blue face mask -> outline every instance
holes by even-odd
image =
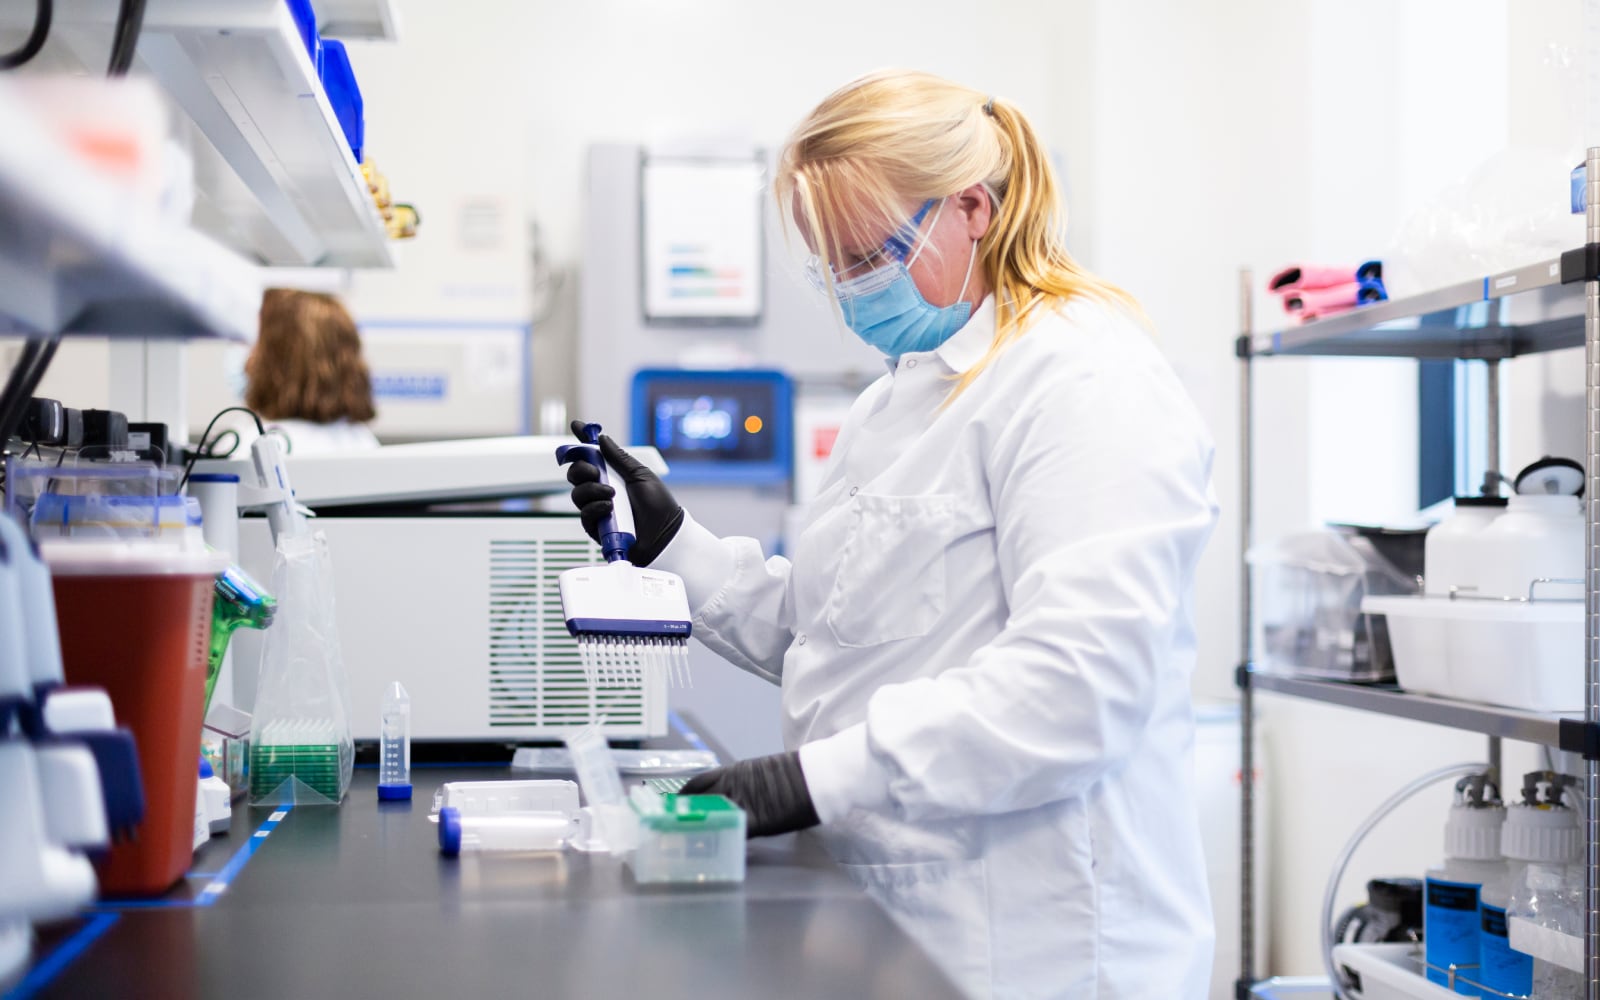
[[[935,350],[966,324],[971,312],[971,303],[962,301],[975,263],[977,241],[973,241],[966,276],[955,303],[944,307],[933,306],[924,299],[909,270],[926,246],[928,237],[924,237],[914,253],[910,253],[910,238],[915,238],[915,229],[935,202],[929,201],[912,219],[907,229],[886,241],[879,266],[860,276],[843,275],[835,278],[834,289],[847,325],[865,342],[890,357]],[[937,211],[930,229],[937,223]]]

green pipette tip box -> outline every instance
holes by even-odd
[[[661,797],[663,809],[662,813],[642,813],[639,817],[641,823],[650,829],[660,832],[711,831],[737,828],[742,825],[742,810],[726,797],[719,795],[692,795],[668,794]]]

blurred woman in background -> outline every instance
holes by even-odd
[[[245,365],[245,403],[267,424],[269,433],[278,433],[287,440],[290,454],[299,455],[375,448],[380,444],[368,425],[375,417],[371,381],[356,325],[348,310],[332,295],[279,288],[266,290],[261,309],[258,339]]]

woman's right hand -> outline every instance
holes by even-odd
[[[636,541],[629,553],[629,559],[635,566],[646,567],[661,554],[676,534],[684,519],[684,511],[660,479],[606,435],[600,435],[599,448],[613,475],[622,479],[633,518]],[[573,485],[572,498],[586,532],[598,542],[601,523],[613,514],[615,491],[612,486],[600,482],[600,471],[591,463],[579,459],[568,466],[567,479]],[[582,442],[585,421],[574,420],[571,427]]]

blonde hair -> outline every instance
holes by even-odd
[[[781,215],[799,224],[824,266],[840,260],[848,247],[875,246],[907,222],[906,203],[942,198],[981,182],[989,191],[995,211],[978,248],[979,264],[996,299],[996,335],[985,356],[959,378],[950,398],[965,390],[1039,316],[1083,295],[1123,308],[1143,320],[1143,312],[1131,295],[1082,268],[1064,247],[1065,209],[1053,168],[1029,121],[1015,105],[930,74],[890,69],[859,78],[828,96],[791,134],[779,158],[774,187]]]

